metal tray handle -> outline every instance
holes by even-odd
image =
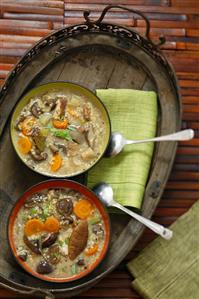
[[[100,17],[95,21],[92,21],[89,17],[89,16],[91,12],[88,10],[84,11],[84,17],[86,21],[86,24],[94,24],[99,25],[103,20],[107,12],[113,8],[117,8],[129,11],[130,12],[134,13],[142,17],[144,20],[146,24],[146,28],[145,32],[144,37],[156,47],[161,45],[165,43],[166,40],[164,36],[160,36],[159,38],[159,42],[156,44],[151,40],[150,35],[150,22],[148,18],[141,12],[137,10],[131,9],[128,8],[123,6],[117,5],[107,5],[102,12]]]
[[[25,290],[18,289],[14,287],[9,286],[6,284],[2,282],[0,282],[0,287],[2,287],[10,291],[12,291],[21,295],[35,296],[34,297],[34,299],[36,295],[45,296],[44,298],[47,299],[53,299],[55,298],[53,294],[50,292],[49,291],[38,288],[37,289],[29,290],[25,291]]]

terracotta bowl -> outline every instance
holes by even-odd
[[[89,189],[85,186],[81,184],[74,181],[68,180],[48,180],[35,185],[26,191],[19,199],[14,206],[10,214],[8,221],[8,238],[11,250],[17,262],[30,274],[38,278],[43,280],[57,283],[73,281],[81,278],[85,276],[95,269],[103,259],[108,249],[110,238],[110,223],[109,216],[106,209],[94,193]],[[67,278],[53,278],[38,273],[34,271],[28,266],[26,262],[23,261],[18,257],[13,235],[14,231],[14,226],[15,220],[20,209],[27,199],[27,198],[33,194],[49,188],[69,188],[79,192],[88,198],[97,208],[101,215],[104,222],[105,230],[105,241],[103,247],[99,256],[96,261],[88,266],[88,268],[80,273]]]
[[[87,171],[93,167],[103,156],[108,146],[110,138],[111,130],[111,124],[108,112],[105,106],[102,102],[93,92],[86,88],[77,84],[72,83],[68,82],[52,82],[45,84],[41,85],[31,90],[20,99],[15,108],[11,118],[10,129],[11,140],[15,151],[23,163],[27,166],[33,171],[48,177],[61,178],[68,178],[76,176],[81,174]],[[89,102],[90,102],[100,111],[104,121],[105,125],[105,130],[103,133],[103,140],[102,149],[100,154],[96,160],[92,163],[86,169],[82,171],[76,172],[70,175],[56,174],[44,172],[37,170],[33,168],[25,161],[23,156],[20,152],[17,145],[16,131],[15,127],[16,121],[19,115],[23,108],[27,105],[29,101],[32,97],[39,96],[43,94],[52,90],[56,92],[64,91],[68,92],[69,91],[73,94],[81,95],[87,98]]]

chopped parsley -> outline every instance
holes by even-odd
[[[26,222],[28,218],[28,215],[27,214],[23,214],[22,219],[25,223]]]
[[[49,215],[49,206],[44,206],[44,208],[42,210],[42,215],[41,213],[40,217],[42,220],[46,220]]]
[[[66,240],[58,240],[57,242],[61,247],[65,245],[68,245],[69,241],[69,238],[64,239]]]
[[[102,219],[98,216],[95,217],[90,219],[89,218],[88,222],[91,226],[92,225],[99,223],[101,220]]]
[[[54,136],[68,140],[72,140],[72,138],[70,134],[69,130],[63,130],[51,129],[51,133],[52,132]]]
[[[64,244],[64,241],[60,240],[58,240],[57,243],[61,246],[65,245]]]
[[[66,238],[64,241],[65,244],[68,244],[69,242],[69,238]]]
[[[47,129],[55,136],[59,138],[65,139],[71,141],[72,139],[71,135],[70,134],[70,129],[71,131],[75,130],[75,128],[70,126],[69,125],[69,129],[57,129],[52,127],[52,124],[48,124],[47,127],[44,127]]]
[[[59,258],[60,254],[61,253],[55,252],[52,254],[53,259],[54,258]]]
[[[74,276],[77,272],[77,268],[76,264],[73,264],[71,267],[71,272]]]
[[[38,209],[34,208],[30,208],[29,211],[29,215],[32,216],[36,216],[34,215],[38,214]]]

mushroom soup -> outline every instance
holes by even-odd
[[[20,208],[14,222],[13,231],[13,240],[17,255],[22,263],[26,263],[33,275],[38,274],[45,275],[46,277],[62,279],[72,277],[82,273],[98,259],[104,245],[106,234],[105,225],[101,215],[97,207],[87,198],[78,192],[71,189],[62,188],[56,189],[46,189],[42,192],[36,193],[27,198],[23,205]]]
[[[57,177],[72,176],[87,170],[98,160],[103,153],[105,146],[105,134],[106,130],[104,117],[99,108],[85,96],[80,94],[65,90],[59,92],[51,90],[38,96],[33,96],[20,112],[14,124],[14,142],[16,150],[23,161],[31,168],[40,173]]]

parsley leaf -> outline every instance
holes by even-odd
[[[51,131],[54,136],[68,140],[72,140],[72,138],[70,134],[69,130],[60,130],[52,128],[50,131]]]
[[[60,246],[63,246],[64,245],[64,241],[60,240],[57,241]]]
[[[44,206],[43,210],[42,211],[42,215],[41,213],[40,217],[42,220],[46,220],[49,215],[49,207],[48,206]]]

